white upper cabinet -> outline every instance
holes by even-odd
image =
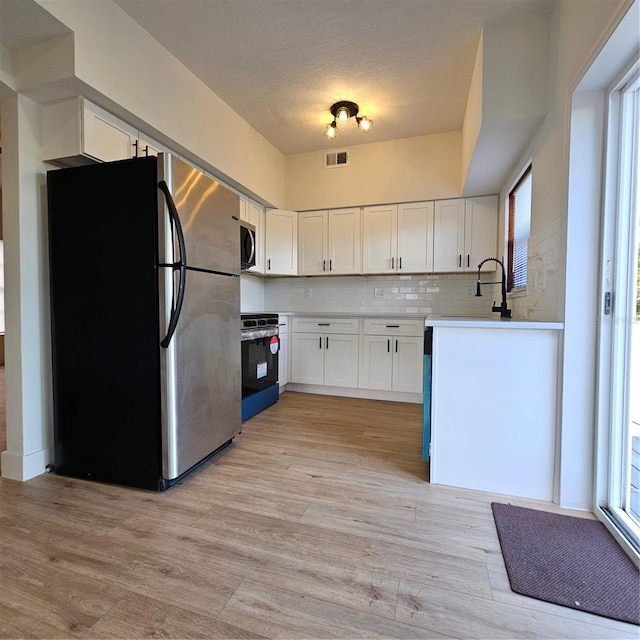
[[[107,112],[80,97],[42,106],[43,148],[43,159],[59,166],[75,166],[96,161],[110,161],[135,157],[135,143],[138,137],[138,131]]]
[[[363,208],[363,272],[368,274],[381,273],[396,273],[397,233],[398,205],[386,205],[384,206],[369,206]]]
[[[83,100],[82,118],[83,122],[83,153],[101,161],[110,161],[136,157],[136,151],[138,135],[138,131],[122,122],[110,114]]]
[[[436,201],[434,215],[434,271],[463,271],[465,203],[463,199],[452,199]]]
[[[140,132],[139,135],[134,145],[135,149],[136,157],[143,157],[156,156],[160,153],[169,153],[170,150],[151,138]]]
[[[465,198],[465,249],[468,267],[472,271],[477,269],[478,264],[487,257],[495,257],[500,259],[501,255],[497,255],[498,196],[488,196]],[[484,264],[481,271],[495,271],[497,267],[494,261]]]
[[[419,273],[433,271],[433,228],[434,202],[419,202],[375,207],[365,207],[363,223],[363,273]]]
[[[414,272],[421,273],[433,271],[433,236],[434,214],[434,202],[427,202],[407,203],[398,205],[397,256],[398,254],[397,272]]]
[[[157,156],[159,152],[168,152],[166,148],[131,126],[104,110],[81,97],[75,97],[70,99],[42,106],[43,148],[43,160],[59,166],[76,166],[97,161],[106,162],[138,157]]]
[[[274,209],[266,211],[265,240],[265,275],[297,275],[297,229],[298,213],[294,211],[278,210]]]
[[[328,243],[329,273],[342,275],[347,274],[361,274],[361,212],[359,207],[330,210],[328,214]]]
[[[434,216],[434,272],[475,271],[479,262],[486,257],[496,257],[497,241],[497,196],[481,196],[483,197],[436,201]],[[491,261],[483,266],[483,271],[495,271],[496,263]]]
[[[324,275],[328,269],[328,211],[321,211],[301,212],[298,216],[298,275]]]
[[[361,270],[361,217],[359,208],[335,209],[337,210],[303,212],[298,215],[298,275],[304,276],[315,275],[330,275],[359,274]]]

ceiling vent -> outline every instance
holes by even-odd
[[[344,166],[348,165],[348,150],[341,150],[343,151],[330,152],[326,153],[325,155],[324,168],[332,168]]]

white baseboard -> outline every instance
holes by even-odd
[[[368,389],[350,388],[320,385],[313,385],[289,382],[286,386],[286,391],[310,393],[314,394],[367,399],[422,404],[423,398],[421,393],[412,393],[385,391]]]
[[[20,455],[5,451],[0,454],[1,463],[0,464],[2,477],[23,482],[46,472],[46,466],[54,461],[54,454],[53,449],[45,449],[26,455]]]

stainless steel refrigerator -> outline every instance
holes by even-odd
[[[198,170],[171,155],[48,171],[47,177],[54,420],[55,470],[58,474],[162,491],[231,442],[241,429],[240,252],[239,197]]]

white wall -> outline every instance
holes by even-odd
[[[43,472],[46,464],[53,461],[52,448],[53,432],[49,324],[45,184],[45,167],[41,160],[40,107],[33,98],[44,101],[81,93],[202,165],[263,202],[282,205],[284,197],[284,157],[124,14],[114,2],[41,1],[41,5],[73,31],[72,36],[61,36],[16,52],[0,51],[0,96],[3,119],[3,212],[5,239],[6,307],[7,451],[2,453],[2,476],[24,481]]]
[[[475,195],[482,192],[495,192],[499,190],[505,175],[539,127],[547,110],[548,78],[551,69],[549,62],[550,14],[545,12],[514,18],[510,17],[485,26],[476,58],[463,130],[464,143],[462,173],[463,195]]]
[[[39,0],[40,4],[74,31],[73,63],[76,74],[93,99],[102,96],[102,106],[119,108],[117,115],[129,115],[150,127],[149,133],[166,131],[169,138],[223,173],[246,185],[251,193],[275,205],[299,209],[427,199],[460,195],[461,132],[369,145],[352,148],[354,164],[347,169],[323,170],[321,154],[303,154],[286,159],[287,182],[285,186],[285,159],[133,23],[113,2],[76,2],[69,0]],[[28,85],[36,76],[37,60],[21,59],[21,77],[14,81],[8,56],[0,51],[0,83],[3,117],[4,208],[7,286],[7,397],[8,450],[2,457],[3,475],[20,478],[41,472],[51,438],[50,375],[48,333],[46,264],[42,257],[46,246],[42,197],[45,170],[40,161],[38,106],[24,95],[16,97],[10,90],[15,85],[43,96]],[[545,266],[552,266],[555,244],[558,248],[558,277],[545,279],[545,291],[529,292],[522,305],[545,310],[536,319],[563,320],[566,272],[563,260],[567,245],[569,122],[571,92],[627,3],[619,0],[566,0],[556,3],[550,52],[552,60],[557,46],[556,71],[550,114],[528,150],[534,162],[533,213],[532,229]],[[580,424],[579,414],[566,404],[568,413],[562,416],[563,464],[561,475],[568,481],[559,489],[563,505],[591,507],[584,503],[584,487],[591,485],[591,467],[587,450],[571,450],[569,444],[584,441],[593,425]],[[595,347],[587,341],[587,331],[574,346],[587,352],[586,365],[595,364]],[[174,95],[164,103],[166,81],[189,98],[182,102]],[[565,362],[562,393],[571,394],[570,362]],[[266,283],[267,298],[270,288],[284,285]]]
[[[8,88],[15,89],[15,79],[13,69],[13,56],[11,52],[0,44],[0,85],[3,85]]]
[[[36,0],[73,32],[71,57],[63,55],[69,39],[64,36],[56,39],[55,55],[60,58],[52,69],[48,57],[44,55],[48,47],[43,42],[20,55],[19,90],[37,98],[39,102],[60,97],[60,85],[68,86],[70,92],[81,86],[85,95],[171,148],[176,148],[192,160],[263,203],[278,207],[284,206],[284,156],[239,116],[112,1],[86,2],[74,0]],[[57,74],[58,86],[43,86],[43,81]],[[80,83],[61,82],[72,73]],[[43,77],[43,67],[49,70]]]
[[[587,186],[586,191],[571,191],[570,186],[570,141],[574,143],[571,152],[574,157],[583,157],[583,169],[592,168],[593,156],[585,155],[602,133],[601,117],[591,111],[573,111],[574,129],[583,132],[570,135],[572,124],[572,92],[630,4],[623,0],[566,0],[554,6],[549,53],[555,74],[549,94],[551,98],[545,122],[515,166],[501,193],[502,204],[519,173],[532,159],[532,233],[529,248],[529,283],[526,296],[515,300],[515,308],[525,316],[538,320],[561,320],[565,322],[563,356],[560,364],[561,408],[558,418],[556,500],[565,507],[592,509],[594,417],[596,350],[595,326],[598,305],[593,296],[597,290],[598,230],[589,225],[586,204],[599,210],[598,192],[601,176],[592,170],[574,173],[573,184]],[[580,119],[587,125],[580,128]]]
[[[23,96],[16,96],[3,87],[2,97],[3,151],[3,213],[5,246],[6,356],[6,392],[7,450],[2,453],[2,475],[22,481],[43,472],[46,464],[52,461],[52,423],[48,294],[48,281],[46,267],[46,217],[42,215],[45,183],[44,167],[41,160],[40,135],[40,111],[38,105]]]
[[[469,172],[482,124],[483,108],[483,63],[484,41],[482,33],[477,50],[467,102],[462,131],[462,149],[460,181],[463,185]]]
[[[286,208],[295,211],[450,198],[460,196],[461,131],[349,147],[349,165],[337,168],[324,169],[324,151],[286,156]]]

